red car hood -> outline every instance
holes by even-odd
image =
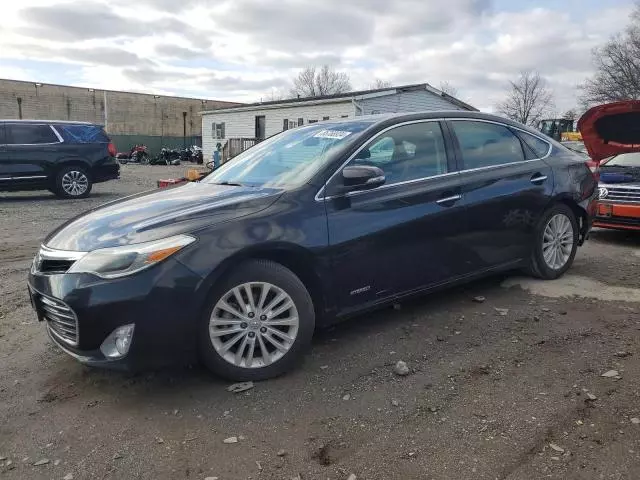
[[[577,125],[589,154],[593,160],[599,162],[606,158],[623,153],[640,152],[640,101],[630,100],[596,106],[587,111],[580,119]]]

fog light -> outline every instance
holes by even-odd
[[[123,357],[128,353],[132,342],[135,324],[131,324],[119,327],[112,332],[103,342],[100,349],[104,356],[111,359],[115,359]]]

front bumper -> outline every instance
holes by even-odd
[[[43,322],[52,341],[68,354],[86,365],[128,370],[139,370],[184,361],[193,357],[196,345],[196,328],[202,305],[202,296],[199,292],[203,279],[175,259],[170,259],[154,267],[130,276],[112,280],[104,280],[89,274],[46,274],[30,272],[28,280],[29,290],[33,298],[41,296],[59,300],[72,309],[77,321],[77,341],[72,344],[60,337],[53,327],[54,323],[47,319],[47,312],[42,310],[38,301],[33,302],[39,319]],[[100,350],[101,344],[115,329],[128,324],[136,324],[130,349],[124,357],[114,359],[106,358]]]
[[[618,203],[610,201],[600,201],[597,206],[596,215],[594,219],[594,226],[604,228],[630,230],[640,230],[640,203]]]

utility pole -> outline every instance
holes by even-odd
[[[108,114],[107,95],[107,91],[103,89],[103,93],[104,113],[104,127],[105,131],[108,131]]]
[[[187,149],[186,148],[186,120],[187,112],[185,111],[182,112],[183,118],[183,148]]]

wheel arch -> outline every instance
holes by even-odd
[[[563,204],[570,208],[574,214],[578,223],[579,231],[579,245],[582,245],[586,239],[589,228],[589,216],[587,211],[569,194],[563,194],[556,197],[553,202],[549,206],[549,208],[556,204]]]
[[[74,166],[82,167],[90,177],[93,177],[93,174],[90,162],[86,160],[79,157],[72,157],[70,158],[64,158],[56,162],[55,175],[57,175],[62,169],[67,167]]]
[[[322,268],[316,256],[309,250],[298,245],[284,242],[276,242],[247,248],[233,255],[221,263],[209,277],[207,290],[211,291],[234,267],[251,260],[269,260],[279,264],[291,270],[300,280],[308,291],[313,301],[317,324],[323,324],[329,318],[328,311],[332,303],[325,287],[327,283],[323,278]]]

